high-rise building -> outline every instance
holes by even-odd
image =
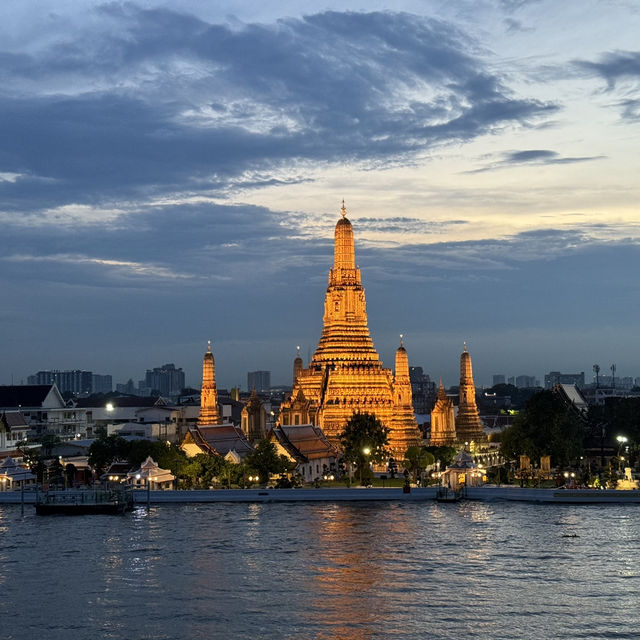
[[[456,435],[459,443],[475,441],[477,443],[487,440],[483,429],[483,425],[479,415],[475,398],[475,389],[473,377],[471,356],[468,351],[465,343],[463,353],[461,354],[460,365],[459,404],[455,423],[456,425]]]
[[[254,371],[252,372],[248,372],[247,377],[247,381],[248,391],[250,392],[254,389],[258,392],[269,392],[271,387],[271,381],[270,379],[271,371]]]
[[[323,327],[318,346],[307,368],[298,368],[294,365],[294,385],[291,396],[282,403],[279,421],[284,425],[311,423],[321,427],[328,438],[335,443],[347,422],[355,412],[372,413],[389,429],[389,445],[395,457],[403,456],[409,446],[421,444],[421,436],[413,412],[407,353],[402,343],[397,353],[395,379],[391,370],[384,368],[371,339],[367,321],[365,293],[361,280],[360,269],[356,266],[353,229],[343,204],[342,215],[335,228],[334,245],[334,264],[329,273],[329,281],[325,297]]]
[[[61,393],[71,393],[75,395],[81,394],[102,393],[110,392],[112,389],[112,377],[109,375],[102,375],[94,374],[90,371],[80,370],[43,370],[27,378],[29,385],[50,385],[55,383]]]
[[[493,386],[495,386],[501,384],[505,384],[505,375],[499,374],[494,374],[493,377]]]
[[[431,381],[430,376],[424,373],[422,367],[417,366],[409,367],[409,374],[411,382],[413,403],[414,410],[416,414],[428,414],[430,411],[436,399],[436,392],[435,383]]]
[[[182,368],[176,368],[172,362],[145,372],[145,387],[157,392],[161,395],[178,395],[185,386],[185,375]]]
[[[130,395],[136,395],[138,390],[135,385],[131,378],[125,383],[116,383],[116,390],[118,393]]]
[[[220,414],[218,406],[217,388],[215,377],[215,364],[210,342],[209,340],[207,351],[204,356],[203,361],[203,371],[201,393],[201,402],[200,415],[198,421],[198,426],[212,425],[221,423]]]
[[[579,388],[583,388],[585,384],[585,376],[584,372],[567,374],[556,371],[552,371],[545,375],[544,379],[545,389],[552,389],[557,384],[574,384]]]
[[[515,382],[515,386],[519,388],[531,388],[539,386],[539,381],[533,376],[525,375],[521,375],[516,377]]]
[[[113,389],[113,383],[111,375],[107,375],[93,374],[92,379],[92,393],[111,393]]]

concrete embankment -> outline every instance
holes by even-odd
[[[436,496],[437,486],[419,488],[412,487],[410,492],[406,493],[400,488],[365,488],[275,489],[154,491],[138,490],[134,492],[135,503],[143,505],[148,502],[152,505],[190,503],[237,503],[302,502],[418,502],[433,501]],[[465,491],[464,499],[478,501],[510,501],[540,503],[612,503],[616,504],[631,503],[640,503],[640,491],[548,489],[523,488],[511,486],[485,486],[469,488]],[[0,504],[20,504],[22,499],[20,491],[0,492]],[[24,504],[35,504],[36,491],[24,491]]]
[[[134,491],[134,503],[139,504],[159,504],[233,502],[317,502],[404,501],[411,502],[433,500],[436,494],[436,487],[414,488],[408,493],[404,493],[402,488],[343,488],[333,488],[265,489],[197,490],[173,491],[147,491],[143,489]],[[0,492],[0,504],[21,504],[21,491]],[[26,504],[35,504],[36,491],[25,491],[24,500]]]

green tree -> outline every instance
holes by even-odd
[[[189,459],[188,458],[181,468],[180,476],[188,486],[197,486],[207,488],[212,485],[226,473],[226,461],[220,455],[212,455],[201,453]]]
[[[572,465],[582,452],[585,428],[576,414],[552,391],[545,390],[537,393],[528,401],[524,410],[516,416],[513,425],[505,429],[502,436],[501,453],[508,460],[518,459],[520,455],[525,454],[533,461],[539,460],[542,455],[550,455],[552,465],[561,467]]]
[[[355,464],[362,482],[368,480],[370,476],[369,462],[378,463],[386,462],[389,458],[389,452],[387,448],[389,431],[374,414],[355,412],[347,423],[344,430],[339,436],[345,462]]]
[[[35,439],[35,442],[39,442],[41,445],[41,457],[45,459],[52,457],[52,451],[55,446],[61,442],[61,440],[59,436],[51,434],[45,434]]]
[[[441,446],[433,446],[425,447],[425,450],[431,453],[434,457],[436,461],[440,461],[440,469],[442,470],[452,462],[457,452],[456,448],[452,446],[443,445]]]
[[[288,460],[286,456],[282,455],[278,455],[275,444],[267,439],[262,439],[256,446],[253,452],[246,456],[244,463],[247,469],[253,469],[259,474],[261,484],[266,484],[269,480],[271,474],[277,474],[285,472],[288,468]]]
[[[427,451],[423,447],[417,446],[410,446],[405,453],[405,458],[403,464],[406,469],[413,475],[413,480],[417,481],[418,477],[427,467],[435,462],[435,458],[433,454]]]
[[[101,430],[98,436],[91,445],[89,449],[88,463],[93,469],[98,477],[103,474],[107,467],[115,460],[126,460],[128,457],[130,445],[125,439],[115,434],[110,435],[106,435],[106,430]]]

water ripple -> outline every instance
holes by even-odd
[[[20,518],[18,506],[0,507],[2,534],[0,552],[1,615],[3,638],[20,640],[45,634],[49,640],[70,638],[254,638],[350,640],[589,638],[639,638],[637,596],[640,573],[634,556],[640,540],[640,517],[631,506],[487,504],[469,502],[457,505],[415,504],[340,504],[176,505],[153,509],[138,508],[126,517],[82,518]]]

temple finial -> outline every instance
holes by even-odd
[[[300,350],[300,345],[297,345],[297,357],[301,357]]]
[[[400,334],[400,347],[403,347],[403,334]]]
[[[343,217],[346,217],[346,211],[345,202],[343,198],[342,200],[341,213]]]
[[[208,340],[208,346],[207,351],[210,352],[211,352],[211,340]]]
[[[463,351],[466,352],[467,352],[467,344],[465,340],[463,343]]]

